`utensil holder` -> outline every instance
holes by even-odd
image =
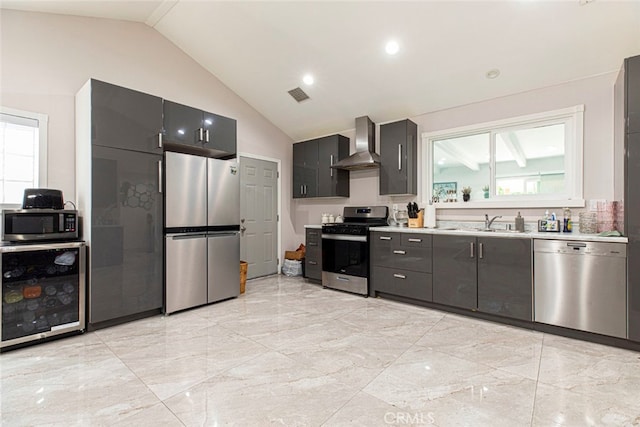
[[[422,228],[424,225],[424,209],[420,209],[418,212],[418,217],[416,218],[409,218],[408,221],[408,227],[411,228]]]

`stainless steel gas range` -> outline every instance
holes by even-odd
[[[344,207],[343,212],[344,223],[322,225],[322,285],[325,287],[368,296],[369,260],[369,227],[387,226],[388,206],[374,206],[372,207]]]

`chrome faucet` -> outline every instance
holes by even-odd
[[[497,219],[502,217],[501,215],[495,216],[491,219],[490,220],[487,214],[485,214],[485,230],[490,230],[491,228],[492,223]]]

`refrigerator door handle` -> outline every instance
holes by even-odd
[[[192,233],[190,234],[169,235],[166,237],[170,237],[173,240],[184,240],[189,239],[202,238],[207,237],[207,234],[203,233]]]
[[[234,236],[240,233],[237,231],[227,231],[225,232],[209,232],[207,233],[207,237],[221,237]]]

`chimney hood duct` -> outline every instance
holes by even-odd
[[[332,168],[350,170],[358,170],[379,168],[380,164],[380,159],[379,155],[375,153],[375,125],[368,116],[356,118],[356,133],[355,137],[356,147],[356,152],[350,156],[341,160],[332,166]]]

